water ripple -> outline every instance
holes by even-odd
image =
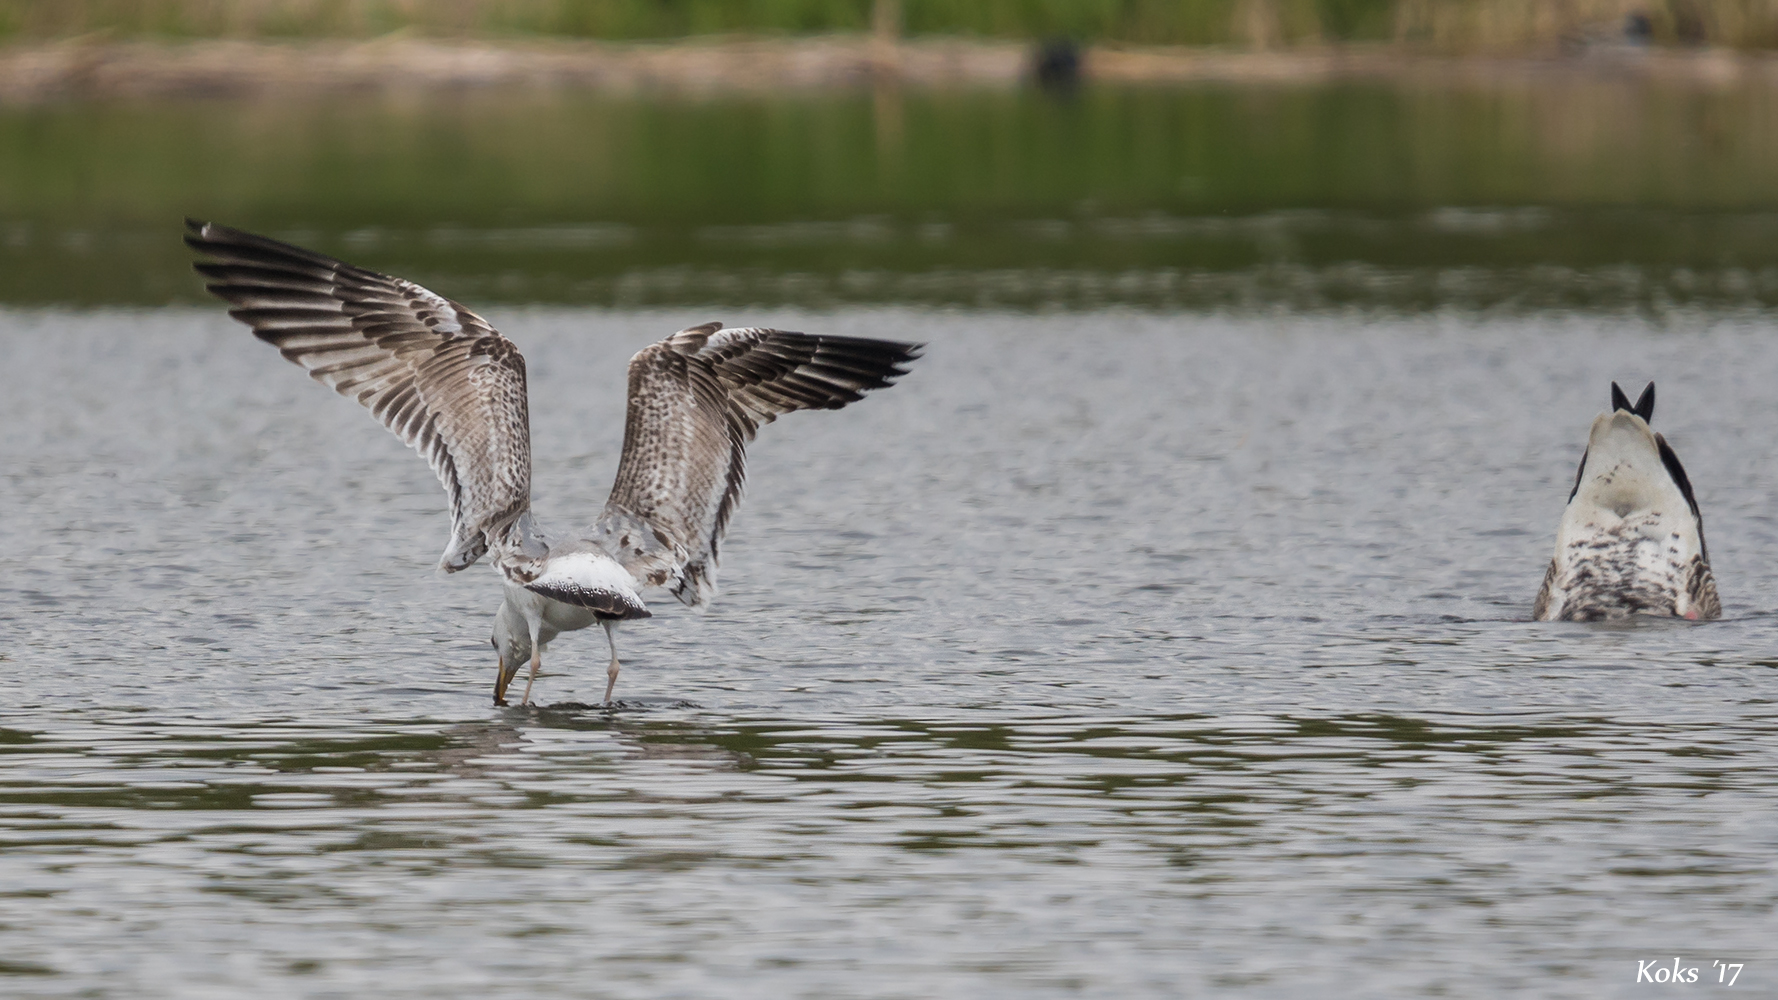
[[[8,996],[635,997],[1634,995],[1637,959],[1749,962],[1740,989],[1769,988],[1778,789],[1778,558],[1770,514],[1778,343],[1766,326],[1670,331],[1587,322],[1420,325],[1115,315],[1083,319],[881,312],[763,318],[789,325],[931,340],[930,356],[903,385],[846,413],[783,421],[761,436],[716,611],[697,617],[660,604],[657,620],[625,632],[621,706],[601,709],[602,648],[570,636],[552,650],[538,709],[489,708],[488,577],[430,575],[443,508],[423,465],[216,316],[174,311],[136,314],[5,314],[0,333],[14,363],[0,409],[0,655],[11,696],[0,714],[0,976]],[[1544,625],[1525,620],[1597,386],[1645,372],[1662,380],[1666,427],[1698,484],[1729,615],[1718,624]],[[686,316],[539,312],[498,318],[531,359],[541,510],[591,510],[621,440],[621,358]]]

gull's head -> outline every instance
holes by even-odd
[[[508,620],[509,616],[503,613],[496,615],[491,638],[491,643],[503,667],[513,664],[523,664],[529,660],[532,652],[530,634],[521,622],[513,623]]]
[[[491,639],[498,661],[494,696],[497,704],[502,704],[506,688],[518,671],[532,656],[532,646],[530,634],[521,617],[507,613],[511,605],[504,602],[495,618]]]

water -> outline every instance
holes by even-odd
[[[1067,102],[1021,91],[852,90],[691,100],[648,95],[469,92],[330,100],[78,102],[0,108],[0,302],[39,305],[160,305],[203,300],[175,231],[186,214],[272,233],[481,302],[688,307],[714,301],[829,308],[845,302],[995,308],[1140,306],[1147,309],[1359,306],[1415,313],[1458,307],[1497,310],[1778,307],[1778,89],[1762,83],[1674,86],[1579,69],[1463,86],[1370,82],[1319,86],[1089,87]]]
[[[794,414],[762,431],[713,611],[702,618],[657,599],[655,620],[623,631],[622,711],[596,711],[605,654],[599,636],[569,635],[552,648],[537,710],[490,708],[492,574],[433,575],[447,530],[442,495],[417,457],[213,310],[1,313],[0,575],[0,992],[19,997],[706,997],[1639,996],[1638,961],[1681,959],[1715,990],[1714,960],[1740,963],[1743,994],[1773,990],[1778,788],[1778,525],[1774,521],[1778,353],[1771,320],[1698,317],[1663,327],[1620,317],[1391,319],[1094,313],[1039,316],[881,309],[720,317],[931,342],[905,381],[841,413]],[[1612,380],[1660,382],[1657,418],[1697,484],[1726,610],[1720,623],[1542,624],[1526,621],[1585,433]],[[623,359],[659,336],[714,312],[491,310],[530,358],[539,514],[559,525],[591,517],[608,487],[621,437]]]

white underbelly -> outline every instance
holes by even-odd
[[[583,629],[597,622],[597,616],[593,610],[546,598],[542,598],[543,622],[547,629],[558,633]]]

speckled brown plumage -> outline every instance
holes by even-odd
[[[1595,418],[1568,503],[1558,528],[1556,550],[1533,605],[1533,616],[1540,620],[1594,621],[1641,615],[1662,615],[1701,619],[1720,618],[1721,605],[1709,564],[1701,513],[1689,479],[1670,444],[1647,425],[1654,413],[1655,389],[1651,382],[1634,404],[1615,382],[1611,385],[1612,410]]]
[[[213,259],[194,266],[208,279],[207,289],[233,306],[229,312],[317,380],[365,406],[396,435],[425,457],[446,490],[451,504],[452,538],[440,566],[451,573],[471,565],[529,509],[530,459],[525,363],[519,351],[478,315],[413,283],[350,265],[311,251],[227,227],[188,221],[187,243]]]
[[[451,498],[453,536],[441,566],[458,571],[490,552],[506,583],[491,642],[500,655],[493,697],[498,705],[522,663],[531,665],[524,698],[539,672],[543,647],[561,633],[603,623],[612,646],[606,700],[619,674],[614,625],[651,615],[636,589],[664,585],[686,604],[703,607],[713,598],[719,545],[745,482],[744,451],[760,426],[793,409],[840,408],[893,381],[918,354],[918,345],[757,329],[719,330],[719,323],[684,330],[638,353],[631,361],[624,447],[612,492],[598,523],[578,535],[552,543],[534,526],[530,511],[530,453],[524,360],[516,348],[476,314],[411,282],[359,268],[308,250],[226,227],[188,221],[187,243],[212,258],[195,266],[235,316],[318,380],[355,399],[428,460]]]
[[[741,494],[745,477],[745,447],[761,426],[782,414],[805,408],[838,409],[892,383],[919,354],[919,345],[753,328],[725,329],[713,322],[681,332],[638,353],[630,362],[625,442],[615,484],[593,536],[640,581],[669,588],[685,604],[702,607],[713,598],[721,538]]]

